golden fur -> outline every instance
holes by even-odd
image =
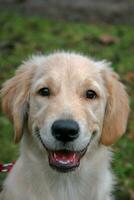
[[[14,77],[9,80],[3,85],[2,94],[2,106],[4,111],[14,125],[15,135],[15,142],[19,142],[24,133],[31,139],[26,139],[26,140],[33,144],[34,142],[32,138],[34,124],[39,125],[37,126],[45,132],[41,133],[48,132],[48,128],[54,120],[62,118],[63,119],[73,119],[79,122],[83,130],[83,136],[81,136],[81,141],[88,137],[97,132],[96,141],[91,146],[92,152],[100,152],[95,154],[93,163],[97,163],[98,158],[101,151],[102,163],[104,158],[104,162],[109,163],[110,156],[107,152],[109,151],[107,146],[113,144],[125,132],[129,110],[128,101],[128,97],[123,85],[119,80],[118,75],[110,68],[108,63],[104,61],[100,62],[94,61],[91,59],[81,55],[73,53],[62,53],[55,53],[49,56],[36,56],[23,63],[17,71]],[[88,200],[111,200],[109,189],[110,190],[112,182],[112,176],[110,173],[106,181],[108,189],[102,197],[98,197],[97,190],[90,196],[87,188]],[[48,98],[42,98],[36,93],[39,89],[46,86],[50,88],[51,92],[51,96]],[[10,188],[10,184],[7,179],[6,189],[7,193],[1,200],[9,200],[8,196],[11,191],[12,200],[21,200],[21,196],[15,196],[13,191],[13,196]],[[94,101],[85,98],[85,91],[89,89],[95,90],[98,96]],[[70,192],[66,195],[65,200],[77,200],[77,195]],[[90,156],[90,146],[88,151],[84,157],[89,159],[89,164],[91,159]],[[57,198],[52,196],[55,200],[64,200],[61,193]],[[74,149],[81,148],[84,144],[75,144]],[[107,163],[105,168],[103,169],[95,167],[96,171],[100,169],[107,173]],[[87,200],[87,195],[82,197],[78,195],[79,199]],[[22,149],[27,149],[23,143],[27,143],[24,138],[24,142],[22,142]],[[41,193],[37,200],[43,200],[41,195]],[[17,186],[21,193],[21,184]],[[46,200],[51,199],[47,193]],[[84,159],[81,164],[86,166]],[[49,140],[48,145],[50,146],[52,142]],[[98,190],[106,191],[100,187]],[[83,181],[87,179],[85,174]],[[98,186],[94,182],[94,188]],[[47,138],[48,141],[49,136],[42,136]],[[97,172],[101,175],[101,170]],[[69,197],[69,195],[73,195],[71,199]],[[33,181],[37,182],[36,177]],[[95,150],[96,148],[100,148],[100,150]],[[16,167],[11,174],[15,172]],[[93,147],[95,143],[97,147]],[[8,195],[8,187],[10,191]],[[105,196],[107,192],[109,196]],[[19,165],[17,169],[19,172]],[[82,187],[81,190],[85,191]]]

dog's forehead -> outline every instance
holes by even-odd
[[[97,66],[96,62],[95,62],[87,57],[81,55],[65,53],[56,53],[58,54],[54,54],[47,57],[45,57],[38,63],[38,67],[36,75],[37,79],[39,78],[43,78],[44,77],[49,76],[62,79],[62,78],[66,78],[69,77],[69,79],[77,77],[81,78],[90,77],[95,77],[100,76],[100,70]]]

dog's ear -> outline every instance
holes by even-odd
[[[118,75],[109,68],[107,66],[102,72],[102,74],[106,88],[107,88],[108,96],[107,104],[105,113],[103,125],[102,134],[100,142],[105,145],[107,146],[113,144],[118,138],[122,136],[126,129],[127,122],[129,111],[128,98],[127,94],[123,85],[119,80]]]
[[[23,65],[19,67],[19,68],[16,72],[15,76],[4,83],[1,91],[2,99],[2,106],[3,110],[8,117],[13,123],[14,124],[15,138],[14,136],[15,142],[19,142],[22,136],[25,120],[26,120],[28,111],[29,95],[29,91],[31,80],[32,75],[30,67],[26,65]]]

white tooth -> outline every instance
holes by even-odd
[[[60,160],[59,162],[62,164],[67,164],[71,162],[67,161]]]
[[[57,157],[55,153],[54,152],[54,157],[56,160]]]
[[[75,160],[76,156],[74,153],[72,160],[72,161]]]

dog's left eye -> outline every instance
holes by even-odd
[[[86,93],[86,98],[91,99],[95,99],[97,96],[96,92],[92,90],[87,90]]]
[[[39,95],[42,96],[50,96],[50,92],[49,88],[45,87],[43,88],[41,88],[38,92]]]

